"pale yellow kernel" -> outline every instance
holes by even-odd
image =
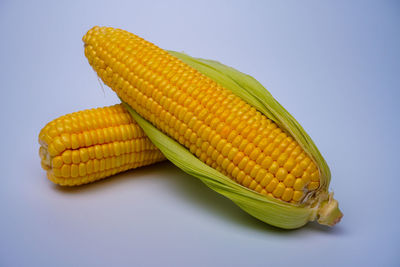
[[[55,168],[61,168],[61,167],[63,163],[63,161],[61,157],[59,156],[53,158],[51,164],[52,162],[52,167]]]
[[[276,187],[272,193],[275,197],[280,198],[285,190],[286,187],[285,187],[284,183],[279,183]]]
[[[307,189],[311,191],[311,190],[315,190],[318,189],[319,185],[319,182],[312,182],[308,185]]]
[[[62,176],[61,171],[61,169],[57,168],[53,169],[52,168],[53,174],[56,178],[57,177],[61,177]]]
[[[292,187],[294,184],[296,179],[292,174],[288,174],[285,179],[284,182],[284,183],[286,186],[287,187]]]
[[[292,198],[294,190],[291,188],[286,188],[283,193],[281,199],[282,197],[282,200],[286,201],[290,201]]]
[[[303,190],[303,189],[305,185],[304,181],[300,178],[296,179],[296,180],[293,187],[296,190]]]
[[[59,153],[56,149],[53,143],[51,143],[48,147],[48,152],[50,155],[51,156],[55,156],[59,154]]]

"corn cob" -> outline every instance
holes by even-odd
[[[204,163],[248,189],[276,200],[297,205],[304,204],[315,205],[314,200],[309,202],[325,184],[327,179],[322,179],[321,172],[313,160],[290,134],[228,89],[183,62],[169,53],[133,34],[122,30],[105,27],[93,27],[83,38],[85,46],[85,54],[90,64],[102,80],[117,93],[120,98],[131,106],[135,111],[161,131],[178,142]]]
[[[44,170],[46,170],[48,179],[57,184],[71,186],[80,185],[96,181],[120,172],[154,163],[165,159],[161,153],[150,141],[139,126],[134,122],[122,104],[112,106],[81,111],[62,116],[48,123],[40,132],[39,136],[41,164]]]

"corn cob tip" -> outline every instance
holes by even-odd
[[[318,215],[318,220],[317,220],[319,224],[330,226],[332,227],[333,226],[339,222],[343,216],[343,214],[340,210],[338,205],[338,201],[333,198],[333,193],[330,193],[329,196],[328,200],[323,201],[319,207],[317,217]]]

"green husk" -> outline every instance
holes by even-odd
[[[216,61],[194,58],[180,52],[168,51],[173,55],[231,91],[276,123],[282,129],[286,131],[301,145],[305,152],[309,154],[321,171],[321,185],[317,192],[306,197],[307,201],[299,205],[292,204],[281,201],[269,196],[265,196],[238,184],[221,173],[202,162],[187,149],[159,130],[133,110],[128,104],[124,103],[133,117],[151,140],[171,162],[189,174],[202,180],[207,186],[230,199],[249,214],[271,225],[287,229],[292,229],[300,227],[311,221],[319,218],[320,223],[332,225],[338,221],[342,215],[337,207],[337,201],[333,199],[333,195],[328,193],[328,188],[330,180],[330,171],[325,161],[309,136],[300,125],[272,96],[261,84],[252,77]],[[319,210],[324,206],[323,213]]]

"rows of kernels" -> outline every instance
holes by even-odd
[[[93,182],[107,177],[121,172],[140,167],[149,165],[155,163],[155,159],[150,159],[142,161],[137,161],[117,167],[104,170],[105,171],[93,172],[82,177],[72,177],[66,178],[61,176],[55,176],[53,172],[47,172],[48,179],[57,184],[62,185],[75,186]],[[156,160],[159,161],[161,160]]]
[[[164,51],[136,36],[125,31],[108,28],[93,28],[84,38],[86,55],[89,62],[106,84],[114,90],[140,114],[160,129],[185,146],[202,161],[242,184],[263,194],[271,193],[275,197],[287,201],[299,202],[308,190],[307,186],[314,173],[303,177],[304,170],[313,168],[314,163],[305,155],[297,143],[268,119],[229,91],[217,84]],[[300,198],[296,192],[303,192]]]
[[[41,145],[39,152],[43,168],[48,171],[48,177],[52,177],[51,181],[64,181],[63,184],[78,184],[87,183],[82,181],[93,181],[93,179],[101,179],[117,172],[157,162],[165,159],[161,153],[144,134],[140,127],[134,122],[128,112],[120,105],[88,110],[72,113],[61,117],[47,124],[40,133],[39,138]]]

